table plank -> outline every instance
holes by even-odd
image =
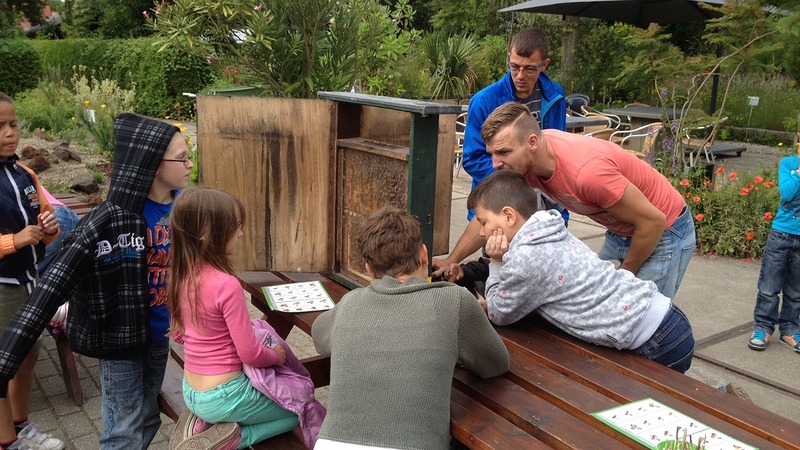
[[[473,399],[454,388],[451,393],[451,434],[455,439],[473,449],[478,449],[482,450],[493,449],[503,450],[508,449],[548,449],[552,447],[538,440],[507,421]]]
[[[636,449],[639,445],[618,432],[603,434],[605,427],[597,427],[587,424],[513,381],[514,366],[508,375],[486,380],[482,380],[461,369],[456,370],[454,381],[455,388],[485,406],[537,439],[554,448],[588,449],[593,448],[615,448],[625,445]],[[553,378],[559,375],[540,365],[535,371],[543,374],[544,378]],[[513,357],[515,367],[519,368],[520,358]]]
[[[800,448],[796,424],[780,416],[722,392],[688,377],[682,376],[653,362],[629,352],[621,352],[585,343],[556,330],[540,326],[525,330],[525,326],[532,327],[530,320],[513,326],[497,329],[508,345],[535,358],[565,376],[621,404],[650,397],[735,438],[763,449],[778,448]],[[575,405],[581,410],[574,415],[589,415],[586,420],[595,420],[590,414],[607,408],[587,407],[588,403],[582,400]],[[615,361],[620,355],[627,363],[622,363]]]

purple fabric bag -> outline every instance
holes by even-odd
[[[313,449],[319,432],[326,413],[325,407],[314,398],[314,386],[309,373],[285,342],[267,322],[261,319],[254,319],[252,322],[256,336],[263,345],[270,347],[280,343],[286,354],[286,360],[283,365],[263,368],[255,368],[245,364],[243,370],[255,388],[285,409],[298,415],[300,424],[301,438],[308,447]]]

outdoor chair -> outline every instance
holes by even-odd
[[[465,128],[466,128],[467,112],[463,112],[456,117],[456,146],[454,150],[454,165],[457,171],[456,174],[456,178],[460,174],[460,170],[462,166],[463,158],[463,147]]]
[[[588,106],[582,106],[582,110],[585,116],[602,116],[606,117],[609,121],[609,128],[620,129],[624,129],[629,125],[623,122],[622,122],[619,116],[612,114],[605,113]]]
[[[588,106],[590,102],[589,97],[585,94],[577,93],[568,95],[565,99],[568,111],[570,111],[577,115],[584,115],[582,108],[584,106]]]
[[[622,130],[612,133],[609,139],[617,143],[628,151],[634,154],[641,159],[644,159],[645,154],[652,150],[663,125],[661,122],[656,122],[631,130]]]
[[[585,136],[595,137],[596,138],[606,140],[610,140],[611,135],[618,130],[614,128],[610,128],[606,127],[601,129],[584,133]]]
[[[689,157],[689,166],[694,167],[700,160],[701,153],[703,155],[706,164],[711,164],[714,158],[715,142],[720,127],[728,120],[727,116],[719,118],[716,122],[713,117],[707,116],[697,116],[689,120],[688,125],[685,120],[681,132],[681,137],[684,148]],[[720,147],[715,149],[719,151]],[[736,151],[734,147],[732,151]]]

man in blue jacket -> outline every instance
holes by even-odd
[[[486,151],[486,146],[480,134],[481,127],[488,116],[499,106],[511,100],[526,105],[543,129],[550,128],[566,131],[566,112],[565,91],[559,84],[553,81],[544,73],[550,61],[547,57],[549,46],[549,38],[541,31],[534,28],[527,28],[520,31],[512,38],[507,60],[508,72],[503,78],[480,91],[470,100],[463,144],[463,168],[473,179],[473,188],[494,171],[491,157]],[[457,263],[484,245],[480,239],[463,246],[458,244],[453,252],[444,260],[433,258],[434,277],[438,277],[451,263]],[[474,212],[469,209],[467,217],[470,223],[459,241],[470,235],[477,236],[477,223],[474,219]],[[562,214],[566,222],[569,216],[567,211],[563,209]],[[474,233],[467,232],[474,229]]]

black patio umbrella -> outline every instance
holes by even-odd
[[[627,23],[646,28],[650,23],[667,24],[672,23],[702,21],[722,16],[718,12],[702,8],[699,4],[706,3],[715,6],[722,6],[725,0],[579,0],[530,0],[525,2],[499,10],[499,12],[525,12],[555,14],[569,16],[597,18],[612,21]]]

